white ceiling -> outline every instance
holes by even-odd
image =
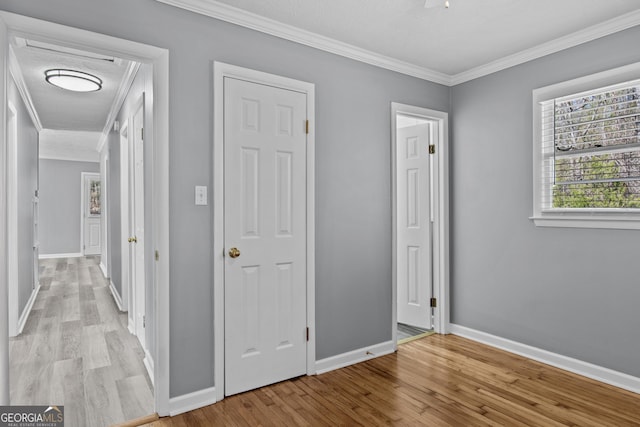
[[[44,159],[71,160],[76,161],[95,162],[99,162],[100,157],[97,148],[102,136],[102,132],[79,131],[42,129],[39,135],[39,158]]]
[[[635,25],[640,24],[640,0],[449,0],[451,8],[445,9],[443,0],[428,0],[440,4],[436,7],[425,8],[425,0],[204,0],[158,0],[177,6],[331,51],[336,49],[335,41],[363,50],[346,56],[359,57],[366,62],[377,63],[367,58],[369,54],[382,56],[376,65],[385,66],[387,62],[398,61],[400,66],[392,64],[385,68],[404,70],[410,74],[445,83],[473,70],[564,38],[563,43],[556,50]],[[593,26],[603,27],[603,23],[613,19],[617,21],[595,31]],[[309,41],[309,33],[320,36],[319,40]],[[276,23],[286,24],[284,28],[278,28]],[[296,33],[296,29],[302,30],[308,34]],[[260,23],[260,17],[268,19]],[[574,36],[577,31],[582,37]]]
[[[23,95],[40,132],[40,157],[88,161],[95,161],[99,159],[97,148],[101,135],[113,117],[124,86],[128,83],[133,64],[129,61],[41,41],[30,40],[14,37],[11,41],[10,69]],[[82,71],[95,75],[103,81],[102,90],[84,93],[63,90],[45,81],[45,70],[58,68]]]

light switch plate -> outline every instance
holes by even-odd
[[[195,186],[195,204],[198,205],[207,205],[207,187],[205,186]]]

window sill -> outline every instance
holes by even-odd
[[[623,216],[609,217],[587,215],[577,215],[547,215],[530,217],[537,227],[554,227],[577,228],[613,229],[640,230],[640,216],[636,215],[632,216]]]

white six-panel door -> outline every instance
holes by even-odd
[[[431,192],[429,146],[431,142],[431,123],[417,125],[398,129],[396,141],[397,177],[397,322],[428,329],[432,327],[430,302],[432,290],[431,259]]]
[[[101,248],[101,213],[102,215],[100,188],[101,182],[99,173],[82,173],[83,190],[82,205],[83,251],[83,255],[93,255],[100,254]]]
[[[306,371],[306,94],[226,77],[224,85],[224,193],[225,259],[224,283],[225,297],[225,394],[230,395],[307,373]]]

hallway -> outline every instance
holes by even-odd
[[[153,413],[153,389],[143,363],[144,354],[138,340],[127,330],[127,315],[118,311],[106,281],[100,270],[97,257],[40,260],[40,291],[22,334],[10,340],[10,397],[12,405],[64,405],[66,427],[106,426]]]

